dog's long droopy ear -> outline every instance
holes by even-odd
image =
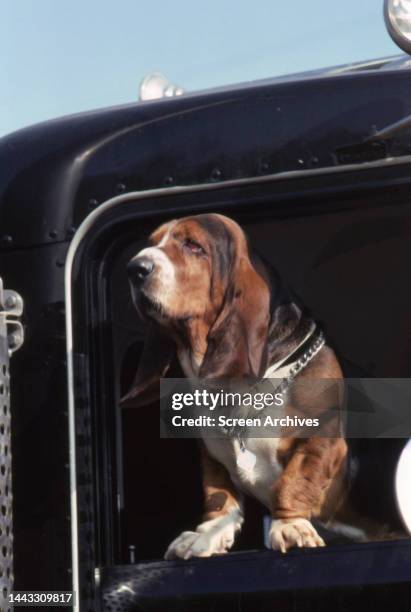
[[[270,324],[268,333],[267,350],[268,363],[271,364],[278,362],[290,355],[296,347],[309,332],[313,325],[313,321],[302,305],[299,299],[284,282],[276,269],[268,262],[264,260],[264,267],[271,290],[270,317]]]
[[[230,377],[261,376],[265,369],[267,336],[270,317],[270,292],[267,283],[255,268],[246,253],[240,253],[239,257],[234,261],[230,273],[231,277],[227,288],[222,308],[208,335],[208,344],[206,354],[200,372],[200,377],[209,378]]]
[[[159,380],[167,373],[174,358],[176,350],[174,341],[167,335],[155,324],[151,322],[146,336],[142,353],[136,374],[133,381],[131,388],[126,395],[121,398],[120,404],[121,408],[136,407],[148,404],[159,398]]]

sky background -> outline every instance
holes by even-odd
[[[190,91],[401,53],[386,32],[382,12],[383,0],[209,0],[201,2],[192,0],[2,0],[0,10],[0,136],[30,124],[67,114],[137,101],[140,80],[149,72],[161,71],[173,82]]]

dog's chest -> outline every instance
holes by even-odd
[[[204,441],[210,454],[226,467],[234,484],[245,493],[252,495],[268,506],[271,487],[281,474],[282,468],[277,458],[277,452],[280,439],[276,438],[249,438],[244,440],[244,450],[237,439],[232,438],[211,439],[207,437]],[[255,461],[250,454],[251,462],[244,457],[244,453],[253,454]]]

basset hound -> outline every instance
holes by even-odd
[[[301,363],[294,380],[332,379],[342,380],[342,372],[335,355],[314,322],[290,294],[277,272],[251,252],[245,233],[235,221],[219,214],[204,214],[170,221],[154,231],[150,237],[150,244],[129,261],[127,270],[134,304],[141,318],[149,323],[145,344],[135,380],[123,404],[142,405],[158,397],[158,380],[165,376],[173,359],[177,358],[186,377],[205,379],[256,377],[287,377],[295,363]],[[285,552],[292,547],[318,547],[326,545],[310,520],[314,518],[328,525],[343,525],[346,486],[347,446],[343,437],[308,437],[250,438],[240,441],[235,436],[222,438],[205,438],[201,443],[205,508],[203,522],[193,531],[185,531],[171,543],[165,558],[203,557],[228,551],[243,523],[242,493],[252,495],[266,505],[272,517],[269,539],[272,548]],[[339,399],[334,393],[313,397],[290,384],[286,400],[294,409],[303,403],[319,415],[332,408]],[[252,469],[242,467],[241,454],[246,451],[257,458]]]

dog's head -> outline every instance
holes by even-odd
[[[254,286],[255,292],[264,290],[263,284],[253,269],[249,257],[246,237],[240,227],[231,219],[215,214],[207,214],[170,221],[156,229],[149,238],[150,246],[137,253],[128,264],[128,272],[134,304],[142,317],[154,320],[166,327],[178,322],[196,319],[202,319],[212,325],[225,302],[232,302],[241,297],[243,301],[251,295],[241,295],[248,277],[260,286]]]
[[[129,261],[127,269],[134,304],[142,319],[151,323],[137,377],[140,386],[143,379],[150,380],[165,373],[176,345],[203,343],[199,376],[211,378],[234,376],[261,375],[267,359],[267,341],[274,302],[281,307],[280,283],[273,287],[273,278],[259,259],[251,256],[246,236],[240,226],[230,218],[217,214],[205,214],[171,221],[157,228],[149,238],[150,245],[139,252]]]

